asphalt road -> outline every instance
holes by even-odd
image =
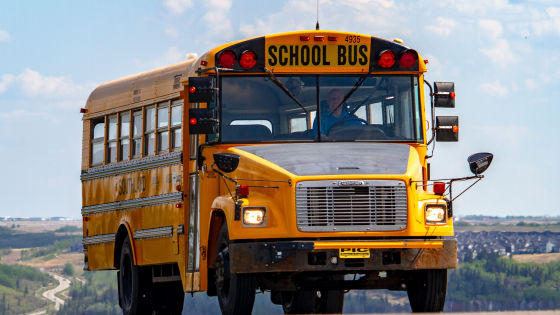
[[[60,305],[64,305],[64,300],[63,300],[59,298],[55,295],[57,293],[65,290],[69,287],[71,283],[68,279],[64,278],[63,277],[53,273],[49,272],[49,274],[55,278],[59,283],[59,284],[56,288],[43,292],[43,296],[49,300],[55,303],[55,310],[59,310],[60,309]]]

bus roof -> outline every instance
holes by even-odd
[[[86,105],[86,113],[83,118],[85,119],[102,114],[107,114],[122,110],[129,106],[136,106],[145,102],[156,102],[160,99],[166,99],[176,94],[178,98],[182,87],[182,81],[187,79],[192,64],[196,64],[197,58],[193,58],[186,61],[140,73],[104,83],[96,88],[89,96]]]

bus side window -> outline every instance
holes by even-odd
[[[117,140],[117,115],[113,115],[108,117],[108,127],[107,144],[106,149],[107,155],[106,159],[107,163],[112,163],[116,162]]]
[[[133,112],[133,135],[132,144],[132,154],[133,158],[137,158],[141,156],[142,142],[142,110],[138,110]]]
[[[129,143],[130,129],[130,116],[129,112],[120,113],[120,137],[119,143],[120,146],[119,161],[124,161],[129,160],[130,147]]]
[[[93,129],[91,145],[92,150],[91,155],[92,159],[91,162],[91,166],[103,164],[104,160],[104,149],[105,127],[105,121],[104,117],[92,120]]]
[[[171,146],[172,150],[180,150],[182,145],[181,129],[182,121],[182,100],[174,100],[171,105]]]
[[[154,155],[155,151],[155,106],[153,105],[145,108],[145,123],[144,142],[145,140],[144,147],[144,156],[149,156]]]
[[[165,153],[169,151],[169,107],[168,102],[163,102],[158,104],[157,113],[158,111],[157,120],[158,146],[158,153]]]

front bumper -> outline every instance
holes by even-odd
[[[298,272],[317,271],[376,271],[430,269],[448,269],[457,267],[457,239],[420,240],[416,239],[396,240],[354,241],[342,240],[257,242],[239,242],[230,244],[229,249],[232,273]],[[340,248],[367,248],[370,252],[370,258],[339,258],[339,252]]]

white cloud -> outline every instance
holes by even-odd
[[[183,61],[186,59],[184,52],[181,52],[178,48],[173,46],[169,48],[165,51],[163,55],[155,59],[155,60],[152,64],[152,66],[157,67],[166,66],[175,63]]]
[[[502,35],[503,29],[502,25],[499,21],[487,19],[483,19],[478,21],[479,26],[485,34],[495,39],[500,37]]]
[[[3,93],[14,80],[15,78],[16,77],[10,74],[5,74],[7,75],[3,75],[0,81],[0,93]]]
[[[27,94],[31,96],[69,97],[81,97],[90,92],[94,88],[93,84],[79,85],[74,83],[70,75],[62,76],[45,76],[34,70],[30,69],[26,69],[16,77],[16,81],[20,84],[21,89]]]
[[[202,18],[203,21],[207,23],[207,30],[210,36],[220,38],[225,40],[233,38],[234,34],[232,24],[229,15],[232,4],[232,0],[210,0],[207,4],[208,8],[209,8],[206,14]]]
[[[165,7],[166,7],[172,12],[176,14],[182,14],[185,10],[193,5],[192,0],[166,0],[164,3]]]
[[[540,15],[531,25],[531,27],[535,33],[537,35],[541,36],[545,34],[550,32],[556,34],[554,35],[560,36],[560,7],[549,7],[545,9],[545,13]]]
[[[498,39],[494,47],[486,48],[481,48],[480,51],[485,55],[490,58],[491,61],[497,65],[504,68],[517,62],[518,58],[513,52],[508,42],[504,39]]]
[[[507,88],[498,81],[493,81],[495,82],[488,82],[481,85],[481,87],[482,91],[489,95],[503,97],[507,95],[509,91]]]
[[[491,126],[473,126],[474,131],[482,137],[482,139],[491,140],[491,143],[506,145],[508,150],[515,151],[519,151],[524,143],[527,143],[528,139],[532,139],[536,136],[530,127],[519,125],[495,125]]]
[[[445,36],[443,37],[449,36],[452,32],[456,25],[456,23],[453,19],[449,18],[439,17],[436,19],[436,23],[435,25],[431,25],[425,26],[425,29],[434,33],[435,33],[440,36]]]
[[[7,31],[3,30],[0,29],[0,42],[7,42],[11,40],[11,35]]]

